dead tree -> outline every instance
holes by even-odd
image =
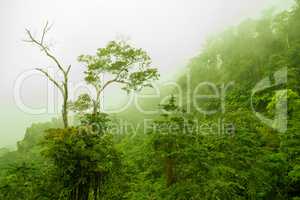
[[[51,52],[49,48],[49,45],[45,44],[45,37],[47,33],[51,28],[47,22],[43,29],[41,38],[39,39],[35,38],[30,31],[30,30],[26,29],[26,32],[28,37],[25,41],[33,44],[40,48],[41,51],[45,53],[46,56],[54,62],[61,73],[62,73],[63,77],[63,81],[59,81],[54,79],[46,70],[39,68],[35,68],[47,77],[49,81],[50,81],[58,88],[61,93],[63,98],[62,113],[62,117],[65,129],[66,128],[68,127],[68,96],[69,98],[68,89],[68,77],[71,67],[71,65],[67,66],[69,67],[64,67],[61,63]]]

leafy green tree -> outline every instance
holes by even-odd
[[[96,55],[83,55],[79,56],[78,60],[86,65],[87,69],[85,72],[85,78],[86,82],[94,87],[96,91],[96,97],[93,101],[93,112],[94,114],[98,112],[100,107],[101,95],[104,90],[111,84],[118,83],[122,85],[122,89],[126,90],[128,92],[131,90],[139,90],[146,86],[151,86],[151,81],[156,80],[159,76],[156,68],[151,68],[151,60],[147,53],[144,50],[133,47],[124,41],[110,41],[106,47],[97,49]],[[105,82],[102,77],[107,74],[111,79]]]

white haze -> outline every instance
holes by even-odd
[[[0,147],[14,144],[24,136],[25,130],[32,122],[45,121],[57,114],[30,115],[23,112],[15,105],[13,94],[14,82],[24,71],[39,67],[50,67],[54,65],[37,49],[21,41],[25,36],[24,28],[29,28],[37,35],[47,20],[54,25],[48,38],[54,48],[54,52],[64,63],[73,65],[71,81],[77,83],[82,80],[83,67],[76,62],[77,56],[81,54],[93,54],[97,48],[104,46],[107,42],[121,36],[129,39],[137,46],[143,48],[149,53],[153,60],[153,64],[159,68],[162,80],[173,78],[179,70],[184,68],[189,59],[199,53],[201,46],[209,35],[223,30],[229,26],[238,24],[242,20],[249,17],[258,17],[263,10],[268,9],[274,6],[284,9],[289,7],[293,1],[289,0],[152,0],[63,0],[0,0],[0,25],[1,29],[0,46],[0,81],[1,85],[0,96],[0,128]],[[38,75],[28,78],[23,84],[21,92],[24,102],[32,107],[42,107],[46,105],[46,79]],[[114,87],[107,92],[108,100],[111,104],[118,104],[120,99],[124,99],[124,94]]]

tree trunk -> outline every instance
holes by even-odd
[[[96,99],[93,101],[93,114],[96,115],[97,115],[97,114],[100,109],[100,91],[96,91],[97,93]]]
[[[62,112],[62,116],[64,127],[64,128],[68,128],[68,112],[67,105],[67,101],[65,98],[64,100]]]
[[[175,181],[174,172],[174,163],[172,159],[172,158],[167,157],[166,160],[166,173],[167,183],[167,187],[171,186],[174,182]]]
[[[63,101],[62,116],[65,129],[66,128],[68,128],[68,79],[67,74],[64,74],[64,80],[63,86],[64,88]]]

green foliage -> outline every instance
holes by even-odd
[[[86,76],[85,79],[88,83],[100,88],[102,87],[102,80],[100,75],[107,73],[115,76],[115,82],[122,83],[126,85],[122,89],[129,90],[133,89],[136,90],[144,86],[148,86],[150,84],[149,81],[158,77],[157,70],[153,68],[150,68],[151,62],[150,58],[145,51],[133,47],[123,41],[110,41],[105,48],[98,49],[95,56],[84,55],[79,56],[78,60],[86,64],[87,66]]]
[[[86,129],[76,128],[71,128],[67,129],[50,129],[46,137],[47,147],[43,152],[46,157],[53,161],[57,169],[58,177],[61,177],[60,181],[64,187],[62,192],[60,193],[70,199],[87,199],[91,192],[96,199],[102,193],[102,189],[107,179],[114,175],[120,166],[120,162],[118,154],[113,146],[112,136],[108,134],[103,135],[87,132]]]
[[[128,92],[135,90],[141,90],[142,88],[152,86],[151,81],[158,79],[159,75],[156,68],[151,68],[151,60],[147,53],[141,49],[135,48],[130,45],[124,41],[110,41],[106,47],[98,49],[95,55],[83,55],[79,56],[78,60],[86,65],[87,69],[85,72],[85,81],[94,87],[96,91],[96,98],[93,100],[94,114],[97,113],[100,105],[100,95],[108,86],[112,84],[117,83],[122,85],[122,89]],[[110,79],[106,83],[103,79],[103,75],[108,75]]]
[[[73,102],[69,102],[69,109],[74,112],[77,113],[82,113],[87,110],[88,110],[93,106],[91,97],[87,94],[81,94],[77,99],[77,100]]]
[[[18,150],[14,152],[5,152],[0,158],[0,199],[60,199],[87,200],[91,199],[166,200],[294,200],[300,199],[300,80],[300,10],[298,1],[297,5],[291,9],[275,15],[269,14],[258,20],[248,20],[210,39],[201,53],[191,61],[188,67],[191,77],[191,89],[187,83],[187,76],[183,76],[177,81],[185,91],[193,91],[200,82],[209,81],[219,89],[223,87],[223,83],[235,82],[235,86],[226,90],[224,110],[220,109],[222,102],[218,99],[196,102],[204,109],[218,111],[210,115],[204,115],[198,112],[195,105],[191,105],[191,113],[177,105],[174,95],[166,104],[159,105],[161,113],[158,117],[151,115],[153,122],[146,133],[140,128],[138,134],[128,130],[123,136],[111,134],[109,127],[111,116],[95,110],[99,99],[93,99],[87,94],[81,95],[78,100],[69,104],[70,109],[79,114],[80,123],[76,126],[62,129],[62,124],[55,121],[43,124],[36,124],[27,129],[24,139],[18,143]],[[85,74],[87,83],[93,85],[98,93],[111,83],[121,83],[124,90],[140,90],[158,77],[156,69],[151,68],[150,58],[144,51],[133,47],[123,41],[111,41],[105,48],[100,48],[94,56],[84,55],[79,57],[79,61],[85,63],[87,67]],[[252,102],[255,110],[271,118],[274,117],[277,104],[283,98],[287,96],[288,127],[285,133],[277,131],[261,123],[255,116],[251,107]],[[275,81],[274,72],[287,67],[288,82],[256,94],[251,102],[251,89],[261,80],[268,77],[271,83]],[[198,126],[208,127],[217,122],[226,124],[220,130],[200,131]],[[125,113],[123,117],[133,121],[143,119],[143,115]],[[103,83],[101,77],[104,73],[114,77],[109,82]],[[211,94],[212,90],[208,87],[201,87],[202,94]],[[225,127],[229,123],[235,128],[229,131]],[[190,103],[185,99],[184,106]]]

